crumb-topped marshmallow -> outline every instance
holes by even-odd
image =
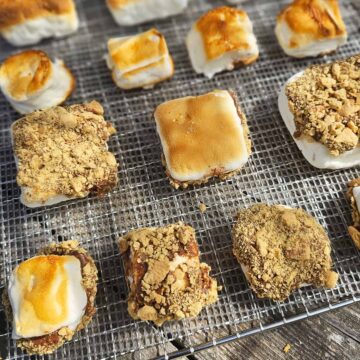
[[[259,55],[259,51],[256,38],[253,33],[252,24],[246,12],[235,8],[227,7],[219,7],[208,12],[195,22],[187,36],[186,43],[192,65],[194,69],[197,73],[201,73],[210,78],[214,76],[215,74],[225,70],[231,70],[240,65],[247,65],[255,61]]]
[[[153,20],[167,17],[181,13],[187,6],[189,0],[107,0],[108,7],[114,19],[119,25],[128,26],[139,24]]]
[[[251,146],[246,118],[239,105],[236,96],[233,92],[222,90],[217,90],[203,95],[180,98],[166,102],[158,106],[154,114],[158,132],[162,146],[166,171],[171,183],[175,187],[186,187],[190,184],[199,184],[207,182],[209,178],[214,177],[226,178],[238,171],[246,163],[251,152]]]
[[[278,14],[275,32],[280,45],[286,54],[295,58],[312,57],[326,54],[335,50],[341,45],[345,44],[347,40],[347,31],[341,15],[339,5],[337,0],[296,0],[285,8]]]
[[[37,50],[27,50],[11,56],[2,63],[0,69],[0,86],[1,90],[14,109],[23,114],[29,113],[41,109],[46,109],[62,103],[69,97],[75,86],[75,81],[74,77],[62,60],[56,59],[52,61],[45,52]]]
[[[108,47],[107,64],[112,73],[113,80],[121,89],[146,88],[150,88],[155,84],[170,78],[174,73],[174,66],[172,58],[169,53],[165,38],[160,32],[155,29],[150,30],[137,35],[117,38],[113,38],[108,41]]]
[[[297,145],[310,164],[318,168],[338,169],[356,166],[360,164],[360,149],[359,144],[360,130],[360,56],[356,55],[347,59],[334,62],[329,64],[312,66],[291,78],[280,91],[279,100],[279,109],[282,117],[288,129],[292,135]]]
[[[283,301],[296,289],[309,284],[319,287],[335,288],[338,279],[338,274],[331,270],[332,262],[330,254],[331,250],[330,241],[323,227],[310,215],[301,209],[294,209],[280,205],[257,204],[249,208],[240,210],[236,219],[236,223],[233,228],[233,252],[242,267],[246,277],[257,296]]]
[[[152,321],[157,325],[161,326],[165,321],[174,320],[197,316],[204,307],[217,301],[217,282],[210,275],[211,268],[205,263],[200,262],[198,246],[193,228],[180,222],[179,223],[157,228],[153,227],[134,230],[121,238],[119,242],[120,252],[124,259],[126,275],[130,290],[128,301],[128,309],[130,316],[136,320],[145,320]]]
[[[11,127],[15,158],[18,167],[17,182],[22,191],[20,201],[28,207],[36,207],[54,204],[74,198],[86,197],[90,192],[100,196],[111,190],[118,183],[117,170],[118,166],[114,155],[108,151],[107,142],[110,136],[116,132],[115,128],[109,123],[104,120],[102,107],[96,100],[88,103],[72,105],[67,107],[56,107],[46,110],[34,112],[14,122]]]
[[[0,0],[0,33],[7,41],[16,46],[35,44],[45,38],[54,37],[61,37],[75,32],[78,28],[79,23],[75,6],[73,0]]]

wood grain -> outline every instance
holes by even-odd
[[[360,359],[360,304],[355,304],[348,307],[324,314],[320,316],[284,326],[278,329],[249,337],[196,354],[191,358],[194,360],[224,360],[237,359],[241,360],[286,359],[317,360],[315,359]],[[287,354],[282,350],[288,342],[291,346],[290,350]],[[196,342],[205,341],[205,337],[197,336]],[[223,336],[227,333],[215,332],[213,336]],[[183,345],[188,346],[185,342]]]

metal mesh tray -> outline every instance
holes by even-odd
[[[274,34],[275,16],[287,1],[269,0],[246,1],[243,5],[253,22],[261,53],[260,59],[251,66],[218,75],[212,80],[196,75],[191,68],[184,41],[191,24],[205,11],[225,1],[193,0],[183,15],[155,22],[158,29],[165,34],[176,65],[176,73],[173,79],[148,90],[122,91],[115,87],[103,58],[108,38],[147,30],[152,24],[128,28],[117,27],[102,0],[76,2],[81,22],[79,31],[73,36],[65,39],[44,41],[36,47],[65,60],[77,78],[77,88],[69,102],[74,103],[97,99],[103,104],[107,119],[113,122],[118,130],[109,145],[121,165],[119,187],[102,199],[91,197],[50,207],[30,210],[20,204],[9,130],[11,122],[18,118],[5,99],[0,96],[0,142],[1,204],[0,282],[3,289],[12,269],[21,261],[34,255],[38,249],[52,241],[77,238],[93,255],[99,270],[98,312],[90,326],[57,351],[52,359],[108,359],[135,352],[135,358],[144,358],[144,348],[156,349],[152,355],[171,358],[274,327],[360,300],[360,255],[347,234],[347,225],[351,223],[350,208],[344,195],[348,181],[359,175],[358,170],[322,171],[311,167],[302,156],[282,121],[277,108],[277,94],[282,84],[292,75],[308,65],[345,57],[360,52],[359,24],[360,8],[358,1],[343,1],[343,15],[350,35],[348,43],[331,56],[309,60],[296,60],[286,57],[278,46]],[[236,210],[261,201],[304,208],[316,217],[329,233],[332,243],[334,266],[340,277],[337,288],[329,290],[307,287],[295,292],[283,303],[256,298],[250,289],[231,251],[230,232]],[[181,220],[196,228],[202,260],[212,266],[212,273],[223,287],[218,303],[203,310],[197,318],[167,323],[160,329],[146,322],[135,322],[127,314],[127,291],[122,264],[116,244],[117,238],[131,229],[151,225],[166,225]],[[152,117],[153,108],[163,101],[183,96],[203,93],[215,88],[233,88],[238,93],[243,110],[247,115],[253,142],[253,154],[240,174],[231,179],[181,191],[170,188],[160,161],[161,149]],[[0,351],[3,358],[18,359],[27,357],[13,344],[9,324],[5,323],[2,307],[0,317]],[[188,344],[183,350],[170,354],[166,351],[168,342]],[[1,40],[0,61],[16,50]],[[201,334],[208,343],[200,344],[195,342],[193,334]],[[219,340],[213,338],[214,329],[228,335]],[[207,212],[201,213],[197,207],[201,201],[207,205]]]

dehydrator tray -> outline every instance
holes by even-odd
[[[267,0],[246,1],[243,5],[253,22],[260,49],[260,58],[255,64],[230,72],[219,74],[210,80],[194,73],[189,62],[184,40],[192,22],[208,9],[226,3],[219,0],[191,0],[188,9],[182,15],[131,28],[123,28],[116,25],[102,0],[79,0],[77,6],[81,22],[79,31],[72,37],[44,41],[36,47],[64,60],[77,78],[76,91],[67,103],[75,103],[95,99],[103,104],[106,116],[119,131],[108,143],[121,165],[119,186],[100,200],[94,197],[71,201],[47,208],[27,209],[19,202],[20,190],[16,183],[16,169],[10,141],[10,124],[19,117],[4,98],[0,97],[0,170],[1,175],[0,208],[1,224],[0,283],[3,290],[13,268],[21,261],[34,255],[37,250],[50,242],[77,238],[94,258],[99,270],[97,305],[98,311],[89,327],[48,358],[55,359],[113,359],[132,352],[135,359],[148,359],[148,349],[153,349],[152,355],[168,359],[193,352],[349,304],[360,300],[360,254],[347,234],[347,227],[351,222],[350,208],[345,196],[347,182],[359,174],[359,168],[326,172],[312,167],[304,159],[286,128],[277,109],[277,94],[282,84],[292,75],[309,65],[346,57],[360,52],[360,3],[356,0],[342,0],[343,15],[349,34],[349,41],[334,54],[323,58],[296,60],[285,56],[277,43],[274,33],[276,14],[289,1]],[[328,232],[331,239],[334,268],[341,275],[337,287],[329,290],[306,287],[293,293],[285,303],[257,298],[250,289],[232,253],[230,232],[237,210],[258,202],[277,203],[303,208],[315,216]],[[195,227],[201,251],[201,259],[212,267],[212,273],[223,287],[218,303],[203,310],[197,318],[167,323],[160,329],[147,322],[133,321],[127,313],[127,287],[116,241],[119,236],[134,228],[169,224],[180,220]],[[152,114],[157,104],[173,98],[203,93],[215,89],[232,88],[238,93],[243,110],[247,115],[253,143],[253,154],[241,173],[226,181],[216,181],[194,188],[175,190],[170,186],[161,163],[161,149]],[[155,25],[165,35],[176,66],[175,78],[148,90],[120,91],[113,83],[103,57],[107,38],[144,31]],[[0,307],[0,356],[5,359],[24,359],[29,357],[15,347],[10,328]],[[0,39],[0,61],[17,50]],[[169,342],[187,345],[176,352],[167,352]],[[196,343],[195,334],[201,334],[206,343]],[[217,329],[227,336],[220,339],[213,337]],[[206,204],[207,212],[199,212],[199,202]]]

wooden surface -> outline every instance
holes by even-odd
[[[290,359],[313,360],[338,359],[336,360],[348,359],[355,360],[360,359],[360,303],[337,310],[309,319],[288,325],[282,327],[278,329],[269,331],[232,342],[228,344],[216,347],[206,351],[182,358],[190,360],[246,360],[273,360]],[[150,349],[147,353],[143,353],[141,359],[146,359],[151,358],[157,355],[156,349]],[[169,353],[183,346],[189,346],[185,343],[177,343],[176,346],[169,344],[168,349]],[[218,332],[214,332],[214,336],[219,337],[226,335],[226,333]],[[290,344],[290,349],[286,354],[283,350],[286,344]],[[195,342],[200,342],[206,340],[199,335]],[[130,359],[139,359],[133,355],[128,357]]]

